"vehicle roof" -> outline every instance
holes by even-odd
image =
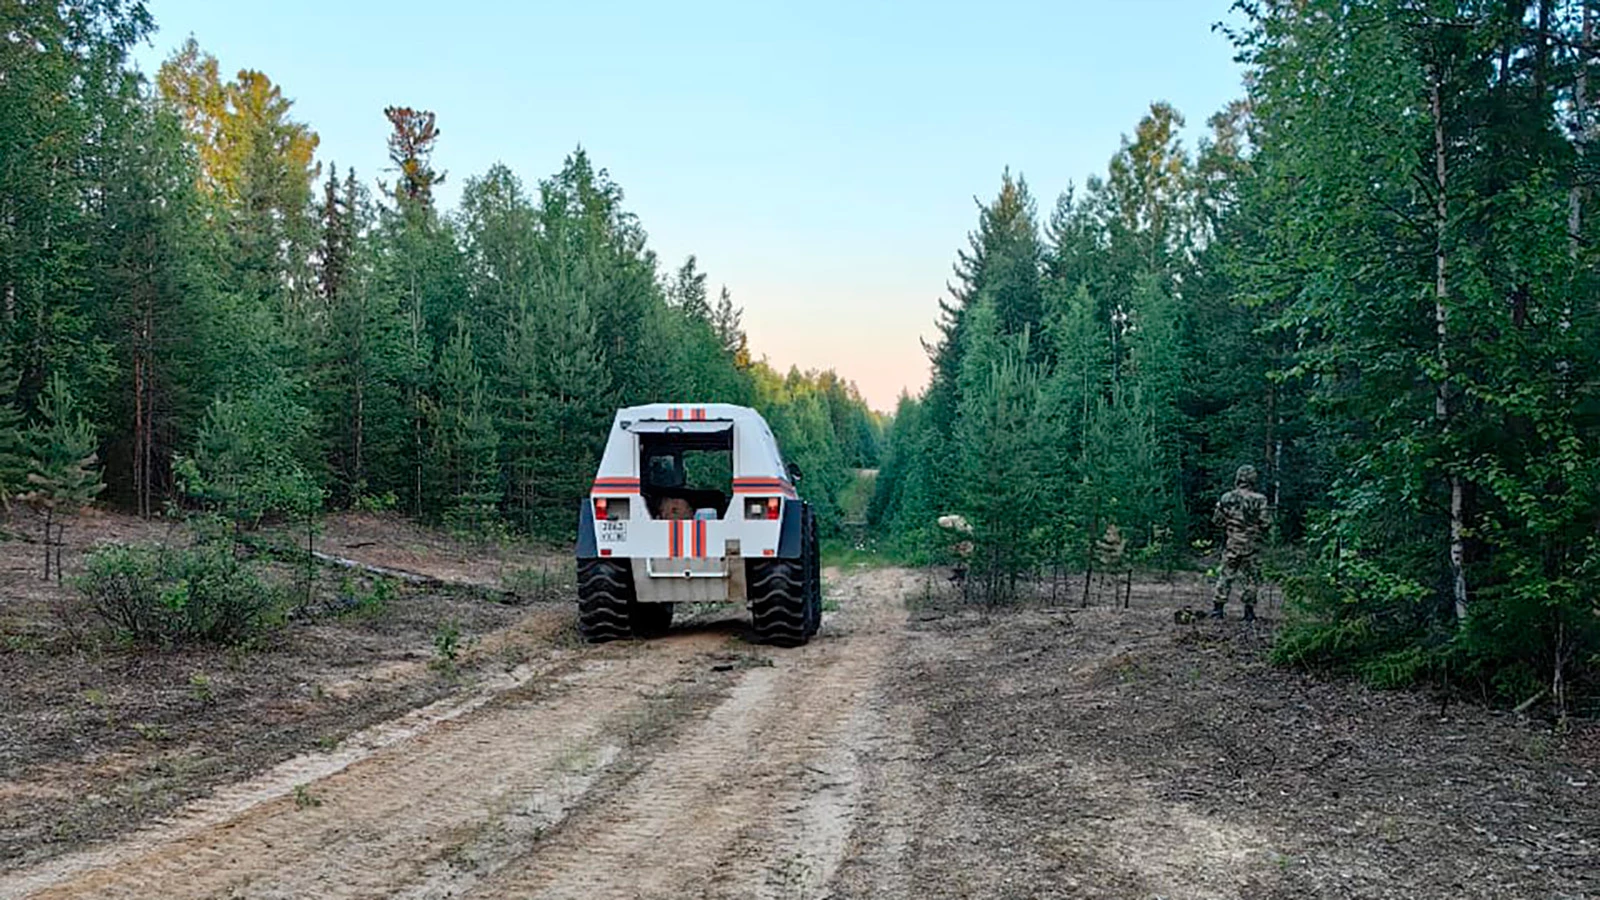
[[[765,422],[764,418],[755,410],[748,407],[733,404],[713,403],[655,403],[626,407],[618,411],[617,418],[634,421],[645,419],[671,420],[676,418],[686,420],[711,419],[725,419],[738,422],[752,420]]]
[[[618,411],[598,469],[598,477],[606,479],[636,479],[640,476],[639,433],[630,434],[630,429],[642,421],[682,423],[684,433],[704,431],[694,423],[726,422],[733,435],[733,474],[736,480],[753,478],[774,479],[788,485],[789,477],[782,453],[770,426],[758,412],[751,408],[732,404],[694,404],[656,403],[627,407]],[[650,434],[660,433],[659,429],[651,428]]]

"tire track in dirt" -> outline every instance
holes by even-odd
[[[11,880],[0,878],[0,897],[8,897],[64,878],[72,873],[110,866],[126,857],[132,848],[173,842],[227,822],[257,805],[294,794],[295,788],[330,776],[382,750],[450,720],[472,713],[508,690],[518,688],[539,677],[550,677],[572,664],[571,653],[556,651],[541,659],[490,674],[464,695],[449,696],[346,736],[335,748],[290,758],[255,777],[220,788],[117,843],[62,856],[37,864]],[[511,627],[490,634],[463,655],[463,663],[518,644],[548,647],[563,625],[571,626],[569,610],[537,609]],[[361,675],[321,686],[329,696],[350,696],[358,693],[386,689],[436,675],[428,661],[410,660],[379,667]],[[0,798],[12,787],[0,782]]]
[[[859,750],[876,738],[877,721],[864,707],[903,632],[903,602],[911,577],[895,569],[849,575],[833,587],[843,609],[830,615],[819,640],[799,650],[772,654],[773,666],[749,670],[718,707],[656,754],[639,774],[607,796],[586,804],[552,835],[467,895],[485,898],[787,897],[821,895],[851,843],[862,783],[858,763]]]
[[[485,863],[462,853],[464,846],[483,850],[486,833],[534,833],[560,820],[590,782],[646,731],[675,723],[697,699],[718,693],[730,676],[707,677],[708,655],[726,647],[731,636],[726,628],[684,633],[666,641],[600,647],[548,668],[474,706],[387,726],[393,739],[324,775],[317,755],[288,763],[285,772],[305,774],[311,782],[286,794],[247,787],[193,813],[193,819],[119,844],[101,853],[64,859],[0,881],[0,896],[75,897],[381,897],[435,877],[441,862],[469,867]]]
[[[0,880],[0,897],[189,898],[224,896],[248,898],[671,896],[781,897],[818,895],[850,848],[861,791],[860,748],[881,736],[879,720],[866,703],[903,632],[906,573],[885,570],[848,576],[833,587],[843,609],[829,614],[820,640],[793,651],[742,645],[737,621],[697,621],[662,640],[548,653],[471,697],[437,703],[355,736],[336,753],[307,755],[195,805],[174,821],[103,849],[61,858]]]

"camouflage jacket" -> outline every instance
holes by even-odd
[[[1265,496],[1247,488],[1236,488],[1224,494],[1217,504],[1213,514],[1213,522],[1225,530],[1224,559],[1237,559],[1252,556],[1258,551],[1261,539],[1269,528],[1270,516]]]

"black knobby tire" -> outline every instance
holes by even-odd
[[[631,567],[627,563],[610,560],[578,560],[578,627],[581,636],[588,642],[599,643],[626,638],[631,635],[630,606],[635,605]]]
[[[748,572],[750,606],[756,641],[786,647],[803,646],[820,626],[821,610],[820,550],[814,514],[810,504],[803,506],[801,525],[801,554],[799,559],[777,559],[750,561]]]
[[[815,635],[820,627],[822,615],[822,587],[820,549],[816,520],[813,509],[807,504],[804,515],[805,541],[803,556],[805,564],[804,589],[806,604],[806,634],[807,638]]]
[[[751,617],[756,640],[761,643],[790,647],[804,645],[808,636],[808,615],[803,578],[804,568],[801,560],[775,559],[750,562],[749,582]]]

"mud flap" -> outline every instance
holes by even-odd
[[[804,542],[803,537],[802,512],[806,505],[805,501],[788,501],[783,504],[779,543],[775,554],[777,558],[796,559],[802,557]]]
[[[591,501],[586,498],[581,503],[576,539],[575,556],[579,559],[591,559],[598,558],[598,552],[593,515],[593,509]]]
[[[742,556],[740,541],[736,539],[727,539],[725,546],[725,567],[727,574],[727,588],[726,597],[731,602],[745,602],[747,598],[747,580],[744,560]]]

